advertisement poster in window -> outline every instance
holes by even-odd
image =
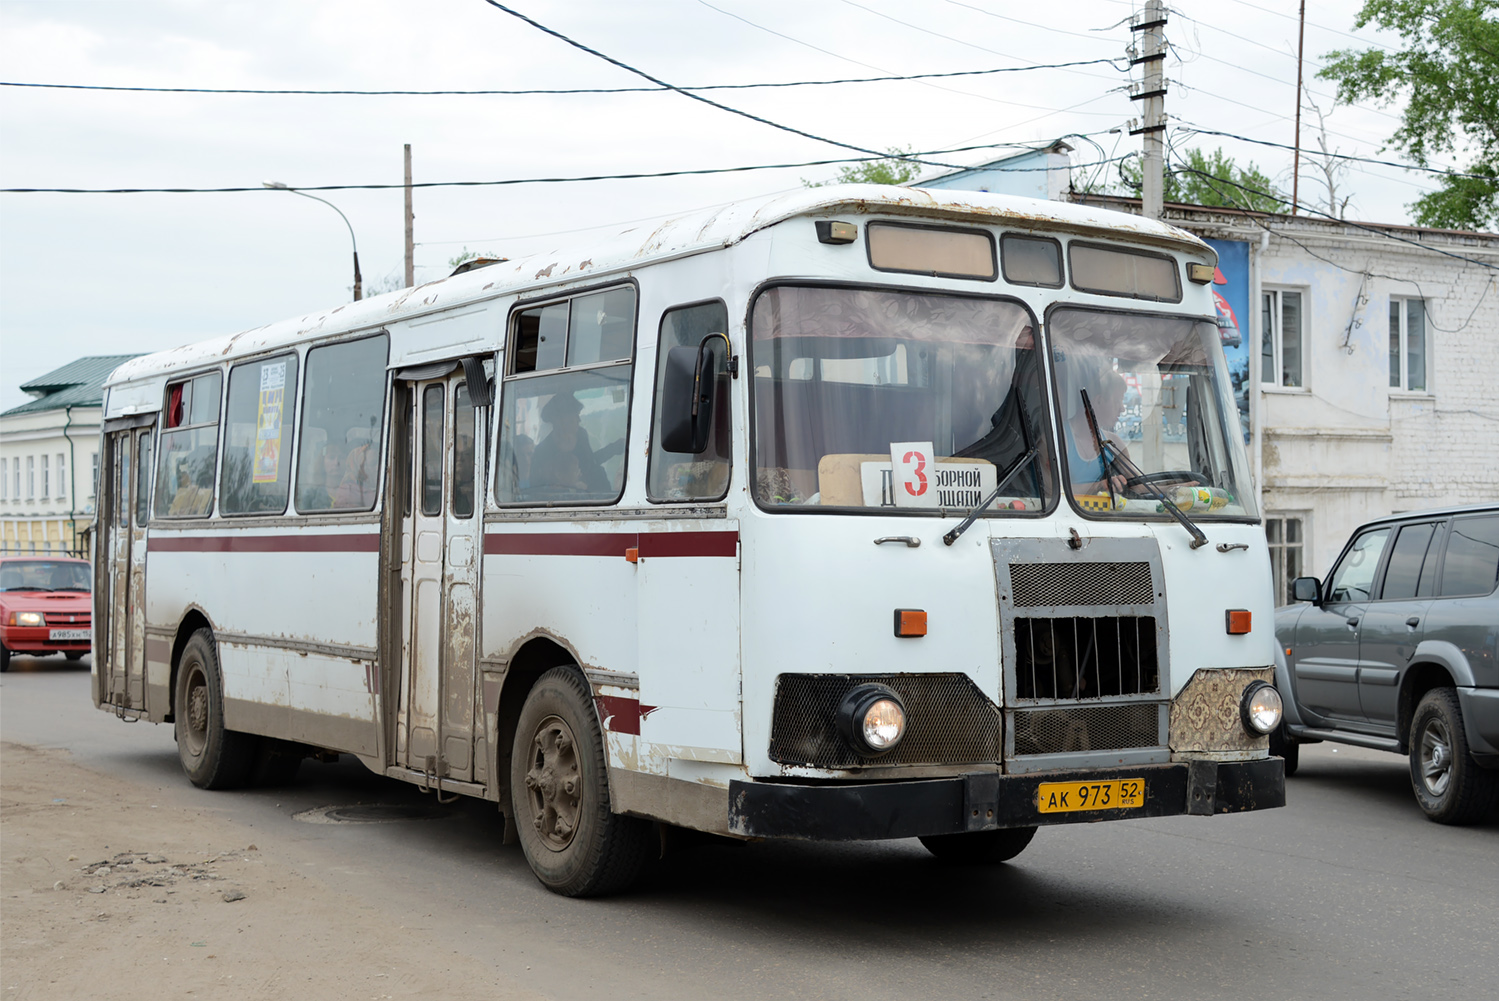
[[[1207,243],[1218,253],[1219,263],[1212,288],[1220,336],[1246,443],[1250,435],[1249,388],[1250,382],[1249,359],[1249,243],[1242,241],[1228,241],[1208,239]]]
[[[287,364],[282,361],[265,365],[261,368],[257,426],[252,479],[254,483],[275,483],[278,477],[280,447],[281,443],[283,402]]]

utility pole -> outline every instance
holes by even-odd
[[[1145,101],[1140,127],[1131,129],[1131,135],[1143,135],[1142,188],[1142,216],[1159,220],[1163,213],[1163,134],[1166,128],[1164,106],[1165,86],[1163,68],[1166,52],[1164,27],[1168,20],[1163,0],[1148,0],[1141,21],[1131,26],[1131,31],[1144,33],[1142,47],[1130,46],[1131,66],[1144,64],[1143,80],[1138,91],[1130,95],[1131,99]]]
[[[404,265],[404,278],[405,288],[415,286],[414,273],[414,220],[412,200],[411,144],[404,144],[404,244],[405,248]]]
[[[1301,0],[1300,7],[1298,45],[1298,67],[1296,97],[1295,130],[1293,165],[1293,192],[1292,215],[1296,215],[1299,202],[1299,172],[1300,132],[1303,78],[1303,67],[1305,12],[1305,0]]]

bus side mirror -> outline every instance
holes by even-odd
[[[695,346],[680,346],[669,349],[663,376],[661,407],[661,446],[667,452],[697,455],[707,449],[714,410],[714,397],[716,386],[714,355],[711,351],[701,351]]]
[[[1298,577],[1292,583],[1292,596],[1294,601],[1305,601],[1321,605],[1321,583],[1316,577]]]

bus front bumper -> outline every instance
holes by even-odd
[[[1197,761],[1097,770],[1006,775],[993,770],[940,779],[843,784],[732,781],[729,790],[729,831],[739,836],[839,841],[893,839],[1011,828],[1183,815],[1209,815],[1284,807],[1284,762],[1279,756],[1261,760],[1229,762]],[[1099,783],[1112,779],[1142,779],[1145,791],[1141,805],[1124,808],[1044,812],[1037,806],[1041,784],[1078,782]]]

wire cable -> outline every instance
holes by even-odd
[[[613,180],[630,180],[748,172],[762,170],[799,168],[892,159],[926,162],[922,157],[1005,147],[1013,148],[1015,144],[987,144],[891,157],[888,153],[856,158],[844,158],[785,163],[665,171],[464,181],[414,182],[411,188],[484,187],[547,183],[568,183]],[[64,194],[199,194],[234,193],[268,190],[262,185],[203,188],[68,188],[24,187],[0,188],[0,194],[22,194],[41,193]],[[405,188],[405,183],[378,183],[374,184],[294,185],[298,191],[387,190]],[[1055,169],[1048,167],[991,168],[1001,172],[1012,173],[1040,172]],[[1075,165],[1081,168],[1099,166],[1098,162]]]
[[[1494,179],[1489,175],[1445,169],[1441,169],[1358,156],[1314,150],[1307,147],[1301,147],[1299,152],[1312,156],[1392,167],[1412,171],[1418,171],[1442,177],[1488,180]],[[1184,122],[1183,126],[1186,131],[1194,134],[1211,135],[1289,151],[1297,151],[1296,146],[1263,140],[1258,140],[1231,133],[1201,128]]]
[[[866,154],[873,154],[881,159],[892,158],[890,154],[824,137],[761,117],[680,88],[586,45],[521,13],[494,0],[484,0],[491,6],[530,25],[534,28],[582,51],[657,85],[674,91],[692,100],[773,128],[829,145]],[[905,156],[896,156],[895,159],[952,169],[962,169],[958,165],[917,159]]]
[[[785,88],[935,79],[1067,68],[1100,64],[1114,65],[1115,60],[1101,59],[985,69],[837,79],[684,86],[677,88],[666,86],[609,88],[427,90],[288,89],[132,86],[72,84],[41,82],[0,81],[0,87],[150,93],[181,93],[292,96],[515,96],[644,93],[670,92],[674,90],[701,91]]]

